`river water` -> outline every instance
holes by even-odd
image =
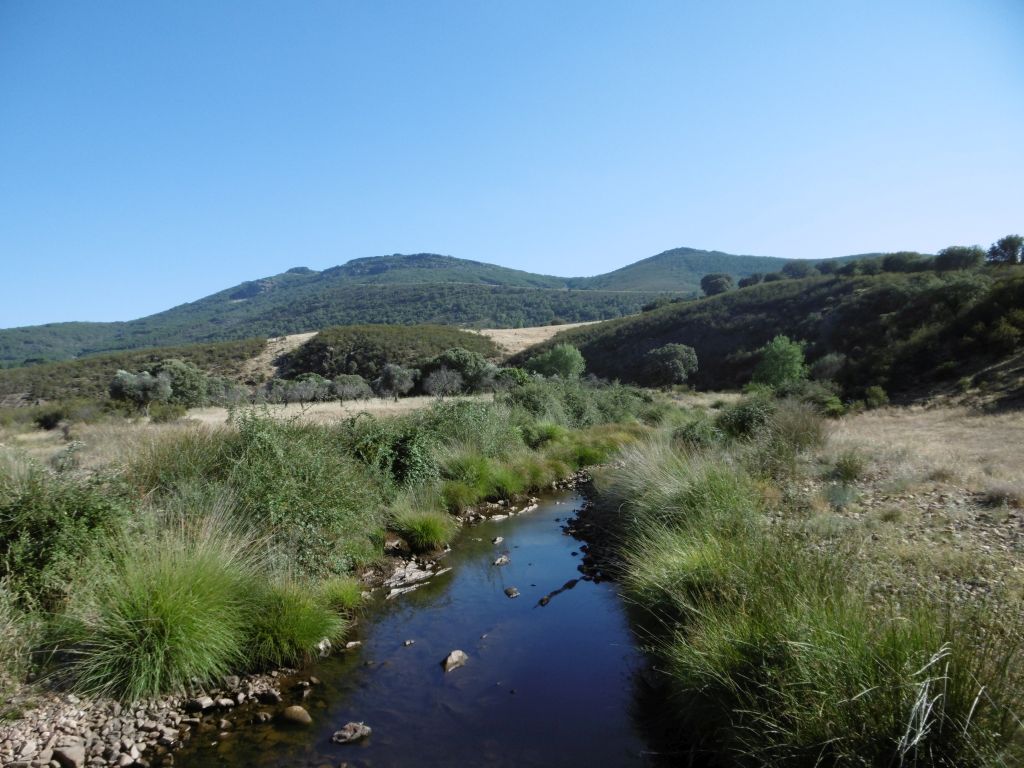
[[[642,663],[613,584],[582,581],[554,596],[543,607],[537,601],[579,576],[579,542],[563,533],[562,525],[582,500],[572,493],[545,499],[535,511],[500,521],[489,521],[464,529],[442,562],[453,569],[415,592],[387,601],[377,597],[353,636],[363,644],[303,671],[322,680],[302,703],[314,718],[312,727],[286,729],[272,723],[241,727],[228,737],[198,736],[176,758],[176,765],[191,768],[219,766],[313,767],[470,766],[638,766],[652,764],[634,716],[633,676]],[[363,721],[374,730],[369,738],[351,745],[332,744],[331,735],[348,721]],[[464,650],[470,657],[465,666],[445,674],[440,663],[454,649]],[[492,561],[506,551],[512,562],[499,568]],[[513,585],[521,595],[511,600],[503,591]],[[497,535],[505,538],[499,546],[491,543]]]

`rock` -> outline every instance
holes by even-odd
[[[332,645],[329,639],[325,637],[318,642],[316,646],[317,649],[321,658],[327,657],[331,651]]]
[[[216,705],[214,701],[210,696],[204,696],[189,700],[184,707],[187,712],[201,712],[212,708]]]
[[[240,685],[240,677],[233,675],[229,675],[224,678],[223,682],[225,688],[231,691],[237,690]]]
[[[499,556],[493,563],[494,566],[505,566],[511,562],[509,555],[507,553]]]
[[[232,708],[236,705],[236,701],[230,698],[225,697],[218,699],[216,703],[218,707],[227,709]]]
[[[297,705],[292,705],[283,710],[280,716],[283,722],[299,725],[308,725],[312,724],[312,718],[306,709]]]
[[[408,639],[403,642],[403,647],[407,647],[411,646],[415,644],[415,640],[411,639]]]
[[[82,744],[75,746],[59,747],[53,750],[53,760],[59,763],[62,768],[82,768],[86,762],[86,749]]]
[[[361,641],[348,641],[345,646],[346,650],[351,650],[359,648],[362,644]]]
[[[496,545],[501,544],[504,540],[503,536],[498,536],[493,539],[491,543]]]
[[[281,694],[276,690],[270,689],[258,693],[257,697],[260,702],[264,704],[273,704],[280,703],[282,700]]]
[[[513,598],[517,598],[520,594],[519,590],[513,586],[505,588],[504,592],[507,597],[511,599]]]
[[[469,657],[464,651],[456,649],[451,652],[446,658],[443,663],[443,665],[445,672],[450,672],[464,665],[468,662]]]
[[[372,733],[372,729],[368,726],[361,722],[349,722],[333,734],[332,741],[336,743],[343,744],[351,743],[367,737]]]
[[[258,723],[266,723],[270,721],[272,717],[271,713],[264,711],[259,711],[255,716],[254,720]]]

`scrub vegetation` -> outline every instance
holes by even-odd
[[[900,420],[903,437],[914,442],[914,428],[931,424],[876,412],[847,416],[834,428],[819,404],[763,390],[717,410],[695,410],[622,451],[620,466],[599,473],[596,526],[605,532],[603,562],[619,579],[652,659],[663,700],[662,723],[681,765],[690,759],[732,766],[1010,766],[1024,759],[1024,642],[1019,621],[1022,594],[1018,556],[983,539],[968,557],[956,557],[969,543],[946,539],[951,520],[917,508],[915,498],[949,499],[966,480],[934,464],[894,487],[909,460],[864,452],[869,442],[857,425]],[[898,492],[903,508],[885,502]]]
[[[421,410],[382,419],[363,413],[329,424],[273,418],[257,407],[235,411],[227,426],[137,424],[131,449],[96,452],[109,458],[84,468],[70,457],[44,464],[10,448],[0,448],[0,684],[14,686],[30,672],[60,680],[78,691],[135,700],[190,688],[194,681],[211,681],[227,673],[297,664],[314,654],[321,639],[340,640],[359,605],[362,587],[355,577],[382,557],[386,536],[398,534],[417,553],[437,549],[451,540],[460,525],[456,514],[478,504],[540,491],[584,466],[605,460],[664,418],[669,407],[641,390],[572,380],[527,378],[489,399],[437,399]],[[474,364],[477,359],[451,354],[445,360]],[[126,433],[115,430],[108,435],[120,442]]]

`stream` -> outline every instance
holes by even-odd
[[[563,533],[562,526],[583,500],[573,492],[544,498],[534,512],[464,528],[441,563],[452,570],[413,592],[386,601],[379,589],[351,639],[361,641],[362,647],[337,654],[302,671],[321,680],[302,703],[314,720],[307,728],[285,728],[275,723],[241,726],[227,736],[199,735],[175,757],[175,764],[187,768],[222,766],[310,767],[365,766],[639,766],[652,764],[634,714],[633,676],[642,663],[614,585],[581,580],[539,605],[540,599],[579,577],[579,542]],[[372,728],[372,736],[354,744],[333,744],[331,735],[349,721],[363,721]],[[446,673],[441,662],[455,648],[469,655],[467,665]],[[494,559],[507,552],[511,562],[495,567]],[[503,590],[514,585],[522,594],[509,599]]]

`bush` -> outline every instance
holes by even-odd
[[[777,388],[806,377],[807,371],[804,361],[803,346],[782,335],[778,335],[761,350],[761,361],[754,370],[753,381],[773,388]]]
[[[649,381],[655,384],[665,386],[685,383],[689,376],[697,371],[698,365],[697,355],[693,347],[681,344],[667,344],[651,350],[648,354],[646,368]]]
[[[50,473],[33,463],[16,471],[9,469],[0,473],[0,578],[8,578],[8,587],[29,603],[48,609],[56,608],[67,595],[68,586],[83,560],[91,554],[98,544],[125,525],[129,516],[128,503],[122,489],[101,477],[83,479]]]
[[[438,549],[451,541],[458,528],[457,521],[444,511],[435,509],[402,509],[395,513],[392,522],[394,529],[407,541],[414,552],[425,552]]]
[[[346,576],[334,576],[327,579],[317,585],[317,589],[321,602],[332,610],[342,614],[349,614],[357,610],[363,601],[363,585],[354,578]]]
[[[864,398],[866,407],[870,409],[882,407],[889,404],[889,397],[885,390],[880,386],[874,385],[866,388]]]
[[[729,436],[735,438],[747,438],[752,437],[766,426],[770,417],[775,412],[776,404],[771,398],[761,396],[745,398],[721,410],[717,416],[715,422],[716,427]]]
[[[151,423],[168,423],[176,421],[187,414],[187,408],[183,405],[179,403],[164,403],[158,402],[152,404],[149,409],[149,415]]]
[[[867,460],[860,452],[851,449],[843,452],[836,459],[830,477],[845,484],[851,483],[862,477],[867,467]]]
[[[582,354],[574,345],[564,343],[555,345],[550,349],[527,360],[524,366],[527,370],[549,377],[557,376],[564,379],[571,378],[577,378],[584,372],[586,364]]]
[[[70,603],[70,634],[64,641],[72,651],[70,667],[76,689],[88,694],[109,695],[131,701],[189,688],[195,680],[212,681],[232,671],[245,659],[246,631],[260,611],[254,613],[252,600],[253,582],[258,576],[261,563],[259,550],[251,539],[218,519],[208,519],[199,523],[183,524],[142,538],[118,538],[109,557],[97,563],[76,583],[75,600]]]
[[[674,429],[672,436],[673,443],[689,449],[705,449],[720,444],[724,438],[722,431],[717,427],[712,419],[701,415]]]
[[[318,645],[324,638],[334,642],[342,636],[347,626],[344,620],[326,604],[323,597],[307,584],[284,578],[257,591],[256,608],[246,641],[248,662],[257,668],[264,669],[296,665],[308,660],[316,654]]]

